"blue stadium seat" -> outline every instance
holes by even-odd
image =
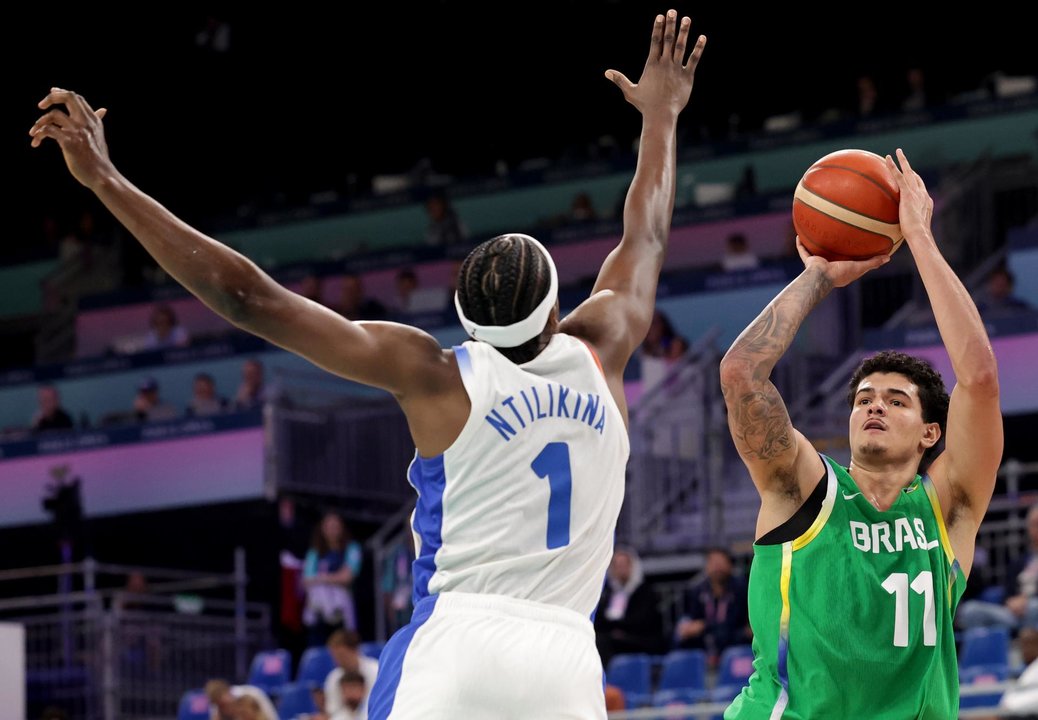
[[[608,683],[617,687],[623,691],[628,708],[637,708],[648,704],[651,700],[651,658],[646,654],[621,654],[615,656],[610,660],[606,674]]]
[[[1008,674],[1006,668],[992,669],[981,667],[975,667],[960,672],[960,689],[966,691],[971,688],[1003,682],[1007,680]],[[960,709],[979,708],[992,708],[997,706],[1002,697],[1002,691],[996,691],[977,695],[967,694],[960,698]]]
[[[361,653],[366,656],[374,659],[379,660],[386,643],[382,642],[373,641],[361,643],[360,648]]]
[[[316,646],[307,649],[302,655],[297,673],[296,682],[305,685],[322,687],[328,675],[335,667],[335,663],[328,649],[324,646]]]
[[[709,695],[714,702],[727,702],[735,698],[746,684],[753,671],[753,654],[752,647],[748,645],[740,645],[727,648],[722,652],[719,662],[717,683]]]
[[[179,703],[177,715],[177,720],[209,720],[210,716],[209,709],[209,703],[204,691],[200,690],[190,690],[184,693]]]
[[[701,650],[677,650],[669,653],[663,659],[662,670],[658,686],[652,703],[659,708],[672,703],[685,703],[692,704],[706,699],[706,653]]]
[[[1002,669],[1008,669],[1009,661],[1009,631],[1005,628],[971,628],[964,633],[961,651],[959,657],[959,666],[962,672],[973,668],[984,668],[995,671]]]
[[[290,682],[291,659],[287,650],[279,649],[270,651],[262,651],[257,653],[252,661],[248,683],[261,689],[269,695],[274,696],[279,695],[283,686]]]
[[[291,683],[282,687],[282,693],[278,705],[277,710],[281,720],[291,720],[301,715],[309,715],[319,711],[313,699],[309,685],[302,683]]]
[[[994,604],[1002,605],[1005,601],[1006,591],[1004,586],[996,585],[984,589],[979,596],[978,599],[982,601]]]

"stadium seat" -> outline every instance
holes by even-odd
[[[208,700],[203,690],[190,690],[184,693],[180,701],[177,714],[177,720],[209,720],[210,716]]]
[[[659,708],[674,703],[685,703],[692,704],[706,699],[706,656],[703,650],[677,650],[669,653],[663,658],[661,675],[652,703]]]
[[[960,690],[965,692],[960,699],[960,709],[979,708],[995,708],[1002,698],[1002,691],[974,695],[969,693],[969,689],[1003,682],[1007,680],[1008,674],[1005,668],[997,669],[992,669],[980,667],[976,667],[960,672]]]
[[[319,711],[312,696],[310,686],[303,683],[291,683],[282,687],[282,692],[277,709],[280,720],[291,720],[301,715],[307,716]]]
[[[651,658],[645,654],[621,654],[615,656],[610,660],[606,674],[608,683],[621,689],[624,694],[628,710],[648,705],[651,700]]]
[[[360,648],[361,653],[366,656],[374,659],[379,660],[386,643],[382,642],[373,641],[361,643]]]
[[[961,651],[959,657],[959,666],[961,671],[977,668],[984,668],[992,671],[1007,670],[1009,663],[1009,631],[1004,628],[971,628],[964,633]]]
[[[328,649],[324,646],[316,646],[307,649],[301,657],[296,679],[297,683],[309,686],[323,686],[328,675],[335,667],[335,663]]]
[[[998,585],[987,587],[982,591],[978,598],[979,600],[990,603],[1000,605],[1004,603],[1006,594],[1005,587]]]
[[[717,683],[709,695],[714,702],[727,702],[735,698],[746,684],[753,671],[753,652],[750,645],[739,645],[727,648],[722,652],[719,662]]]
[[[274,696],[279,695],[283,686],[290,682],[291,659],[287,650],[279,649],[270,651],[262,651],[257,653],[252,661],[248,683],[261,689],[269,695]]]

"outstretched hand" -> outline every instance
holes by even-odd
[[[676,10],[671,9],[665,16],[659,15],[655,18],[649,54],[641,76],[637,84],[632,83],[624,74],[616,70],[607,70],[605,76],[612,81],[623,91],[625,98],[643,114],[659,112],[676,116],[687,104],[692,89],[695,71],[706,44],[706,37],[700,34],[686,63],[685,56],[691,21],[687,16],[681,19],[679,29]]]
[[[834,287],[843,287],[856,280],[868,272],[884,265],[890,260],[890,256],[886,254],[879,255],[865,260],[830,261],[820,256],[811,254],[802,243],[798,235],[796,241],[797,250],[806,268],[817,267],[825,274]]]
[[[885,161],[892,178],[898,185],[900,190],[899,213],[900,226],[906,241],[911,245],[913,238],[930,233],[934,203],[927,190],[924,181],[913,169],[903,151],[899,147],[896,152],[900,166],[900,170],[891,156],[887,154]]]
[[[106,169],[111,167],[104,135],[102,120],[107,112],[105,108],[94,111],[83,97],[73,92],[53,87],[50,92],[37,106],[47,112],[37,120],[29,132],[32,147],[38,147],[49,137],[58,143],[70,172],[79,182],[88,187],[93,187],[94,183],[103,176]]]

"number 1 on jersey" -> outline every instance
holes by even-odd
[[[539,478],[547,477],[549,484],[549,497],[547,531],[547,548],[552,549],[569,545],[571,494],[572,480],[569,448],[567,443],[556,442],[547,444],[531,464],[532,469]]]

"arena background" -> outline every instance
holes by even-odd
[[[447,286],[453,262],[478,240],[511,229],[547,236],[570,267],[564,303],[577,301],[618,227],[614,213],[632,169],[640,118],[602,74],[609,67],[638,78],[656,8],[637,2],[527,4],[508,9],[455,1],[252,13],[228,10],[49,8],[9,31],[2,137],[7,169],[6,240],[0,250],[0,479],[0,568],[47,566],[62,561],[61,535],[73,559],[132,566],[177,568],[200,575],[233,573],[234,547],[243,547],[248,600],[273,607],[267,632],[247,650],[301,644],[280,625],[280,555],[329,507],[340,511],[367,552],[355,589],[360,635],[377,641],[382,590],[371,538],[398,537],[408,494],[404,476],[407,449],[394,446],[376,459],[372,436],[337,434],[334,423],[294,435],[288,446],[274,442],[275,412],[313,408],[315,397],[339,397],[368,433],[392,435],[400,425],[377,395],[320,379],[307,365],[221,329],[147,266],[99,204],[68,175],[55,146],[31,150],[26,132],[38,115],[35,105],[53,84],[75,90],[109,113],[105,121],[112,159],[133,182],[204,231],[230,241],[295,289],[310,274],[324,279],[332,303],[343,273],[360,271],[371,294],[388,302],[397,270],[414,266],[424,284]],[[742,231],[760,256],[781,255],[796,167],[805,168],[820,148],[869,147],[901,137],[938,197],[938,211],[953,207],[988,236],[954,248],[955,268],[982,293],[984,271],[1006,262],[1017,273],[1017,293],[1038,306],[1034,227],[1038,130],[1033,32],[996,4],[987,11],[954,14],[887,7],[834,9],[829,15],[777,8],[678,6],[710,40],[680,132],[681,170],[670,279],[662,284],[661,306],[692,346],[691,368],[728,344],[748,307],[760,308],[796,268],[780,258],[764,266],[772,275],[721,282],[717,264],[727,235]],[[745,519],[755,511],[752,495],[722,496],[708,471],[682,500],[690,511],[661,538],[627,520],[620,535],[642,552],[663,606],[676,617],[681,588],[699,574],[705,549],[722,544],[746,567]],[[846,294],[800,342],[804,362],[788,370],[786,392],[815,386],[838,369],[840,357],[894,338],[944,363],[924,320],[883,328],[919,290],[904,272]],[[100,418],[130,404],[140,380],[154,376],[182,407],[195,373],[211,373],[222,396],[234,396],[242,362],[256,355],[291,400],[261,418],[259,410],[189,423],[102,426]],[[38,648],[29,647],[29,718],[67,694],[71,717],[173,717],[179,696],[202,682],[179,674],[154,687],[127,675],[92,699],[91,680],[32,679],[33,670],[55,672],[56,639],[73,631],[64,626]],[[1028,368],[1038,343],[1038,326],[1030,316],[993,319],[1006,399],[1007,459],[1033,462],[1038,389]],[[167,302],[202,331],[187,353],[131,355],[106,346],[104,329],[144,323],[157,302]],[[631,480],[665,474],[667,491],[692,460],[732,469],[730,441],[704,428],[700,437],[647,440]],[[996,490],[1003,541],[992,549],[992,584],[1026,545],[1022,522],[1035,479],[1026,472]],[[435,249],[424,243],[424,202],[444,191],[470,228],[467,244]],[[60,466],[83,481],[83,523],[59,528],[40,503]],[[27,430],[43,382],[55,382],[74,417],[76,432],[42,437]],[[83,579],[30,578],[0,575],[0,599],[86,590]],[[295,453],[328,455],[307,472],[349,465],[348,477],[305,484],[285,477],[300,470],[273,451],[291,447]],[[901,112],[907,69],[923,68],[931,104],[915,114]],[[597,225],[567,220],[570,200],[585,184],[596,203]],[[856,115],[857,79],[874,77],[881,104],[868,119]],[[651,401],[652,361],[631,370],[632,399]],[[63,262],[57,259],[85,211],[97,226]],[[283,529],[276,499],[292,497],[299,519],[295,532]],[[338,250],[319,223],[353,215]],[[438,329],[450,320],[438,307],[403,318]],[[75,279],[107,270],[118,276],[100,291]],[[223,588],[187,592],[216,601],[234,599],[234,579]],[[510,218],[529,213],[527,225],[493,227],[494,207]],[[709,500],[745,505],[719,516],[696,506]],[[228,46],[199,37],[208,25],[229,30]],[[728,301],[733,308],[714,337],[711,312]],[[97,581],[112,592],[124,585],[125,571]],[[664,415],[660,426],[682,428],[688,416]],[[0,621],[18,616],[20,605],[0,606]],[[823,417],[816,439],[837,441]],[[297,252],[288,240],[297,231],[304,236]],[[81,264],[92,242],[94,266]],[[223,675],[241,682],[234,664]]]

